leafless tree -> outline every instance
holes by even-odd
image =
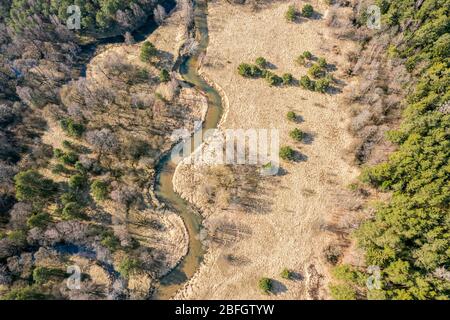
[[[125,42],[128,45],[134,44],[135,43],[135,39],[134,38],[130,32],[126,32],[124,36]]]
[[[10,219],[9,224],[12,228],[16,229],[26,227],[26,223],[28,218],[31,216],[32,212],[32,205],[27,203],[21,202],[17,202],[13,207],[10,212]]]
[[[160,25],[163,23],[166,16],[167,15],[165,10],[164,7],[159,4],[158,4],[154,10],[153,12],[154,16],[155,22]]]
[[[86,133],[87,140],[99,153],[99,157],[101,157],[103,153],[112,153],[116,151],[119,147],[119,143],[114,133],[110,130],[106,128],[102,128],[104,129],[98,130],[90,131]]]

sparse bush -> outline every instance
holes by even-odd
[[[302,14],[303,16],[308,18],[312,16],[314,12],[313,6],[309,4],[305,4],[302,9]]]
[[[302,55],[301,55],[297,57],[295,61],[299,66],[305,66],[306,61],[304,56]]]
[[[289,85],[292,84],[293,80],[293,78],[292,74],[288,73],[286,73],[282,75],[283,84],[285,85]]]
[[[121,262],[118,268],[119,273],[125,278],[128,279],[132,272],[141,267],[141,263],[137,259],[126,257],[121,261]]]
[[[170,74],[166,69],[162,69],[159,75],[159,80],[162,82],[166,82],[170,81]]]
[[[74,122],[74,120],[69,118],[65,118],[60,121],[61,128],[70,136],[78,138],[81,137],[85,130],[85,128],[83,124]]]
[[[27,242],[27,235],[25,231],[23,230],[14,230],[9,232],[7,237],[10,242],[15,246],[19,247],[23,247],[26,246]]]
[[[315,91],[323,93],[327,92],[326,91],[330,86],[330,80],[326,78],[321,78],[323,79],[318,79],[315,83]]]
[[[55,268],[40,267],[36,267],[33,271],[33,281],[37,284],[44,284],[51,280],[52,278],[56,278],[59,279],[64,278],[66,274],[63,270]]]
[[[302,76],[300,80],[300,85],[304,88],[310,90],[314,90],[315,85],[313,81],[307,76],[305,75],[306,76]]]
[[[66,174],[70,172],[65,166],[59,163],[55,165],[54,165],[52,169],[52,173],[57,175],[62,174]]]
[[[91,192],[95,200],[100,201],[104,200],[107,198],[108,194],[108,187],[106,183],[102,181],[98,180],[95,180],[91,185]]]
[[[145,41],[142,46],[140,54],[140,57],[141,61],[146,62],[150,62],[154,56],[155,57],[157,55],[158,51],[154,45],[150,42],[149,41]]]
[[[307,51],[304,51],[303,53],[303,57],[309,60],[312,59],[313,56],[311,52]]]
[[[262,76],[263,74],[262,70],[257,66],[256,65],[252,65],[245,63],[241,63],[238,68],[238,72],[241,76],[248,77],[252,77],[254,78]]]
[[[62,214],[62,218],[65,220],[69,220],[84,219],[85,217],[81,207],[77,203],[73,202],[68,202],[63,209]]]
[[[287,160],[291,161],[295,159],[295,153],[293,149],[291,147],[287,146],[284,146],[280,148],[279,155],[283,160]]]
[[[51,220],[50,215],[44,212],[40,212],[42,213],[35,214],[29,217],[27,221],[27,224],[29,228],[39,227],[40,228],[44,228]]]
[[[285,17],[288,22],[292,22],[296,20],[297,15],[297,11],[295,5],[290,5],[288,8],[288,9],[285,14]]]
[[[34,287],[26,286],[28,287],[16,288],[12,289],[0,298],[0,300],[41,300],[48,299],[49,297],[41,292],[38,288]]]
[[[347,284],[337,284],[335,285],[330,285],[330,292],[332,297],[336,300],[355,300],[356,298],[356,293],[355,289],[351,286]]]
[[[308,73],[311,77],[318,78],[324,77],[325,73],[322,68],[318,65],[316,64],[314,64],[309,68]]]
[[[60,161],[67,165],[75,165],[79,158],[78,154],[72,151],[68,151],[70,152],[65,153],[58,159],[62,160]]]
[[[44,178],[41,174],[33,170],[30,170],[18,173],[14,178],[15,182],[16,196],[17,199],[23,201],[31,201],[33,202],[39,200],[47,199],[53,195],[57,190],[57,186],[52,180]]]
[[[282,83],[283,81],[283,79],[277,75],[269,71],[267,71],[265,77],[266,81],[272,86],[276,86]]]
[[[283,279],[288,279],[288,280],[292,278],[292,272],[288,269],[286,268],[282,270],[281,274],[280,274]]]
[[[287,119],[290,121],[294,121],[294,123],[297,119],[297,116],[295,112],[291,111],[290,110],[287,114]]]
[[[69,186],[71,190],[81,190],[85,185],[87,181],[87,179],[85,175],[77,174],[70,177],[69,182]]]
[[[333,265],[336,265],[338,262],[342,254],[342,253],[341,249],[337,246],[329,245],[324,251],[324,256],[327,262],[328,262]]]
[[[258,57],[255,61],[256,65],[261,68],[263,69],[266,68],[267,64],[267,62],[265,58],[263,57]]]
[[[326,59],[322,57],[320,58],[319,58],[317,62],[318,64],[321,68],[325,68],[327,65]]]
[[[270,293],[270,292],[272,288],[272,280],[268,278],[261,278],[259,281],[259,287],[262,291],[262,292],[266,294]]]
[[[304,135],[302,131],[297,128],[296,128],[291,131],[290,132],[289,134],[291,138],[297,141],[301,141],[302,140]]]
[[[102,239],[101,241],[102,245],[106,247],[113,252],[117,250],[118,247],[120,247],[120,243],[119,239],[111,232],[109,231],[102,233]]]

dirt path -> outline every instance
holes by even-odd
[[[340,102],[339,94],[322,94],[304,90],[298,87],[271,87],[262,79],[251,80],[239,76],[235,70],[241,62],[253,63],[258,56],[264,56],[274,67],[274,72],[280,75],[288,71],[298,79],[307,72],[295,64],[294,59],[305,50],[311,51],[314,55],[326,57],[328,62],[342,69],[345,53],[353,48],[351,42],[337,41],[327,36],[324,19],[303,20],[297,23],[287,23],[284,16],[289,3],[278,3],[254,13],[247,7],[232,5],[225,2],[210,2],[208,18],[210,41],[202,72],[221,87],[229,100],[229,109],[220,128],[275,128],[280,130],[280,144],[293,146],[305,156],[305,161],[294,163],[281,163],[286,174],[264,182],[264,192],[259,197],[266,202],[265,213],[253,214],[217,209],[207,214],[204,223],[206,227],[216,221],[227,221],[236,225],[241,230],[246,230],[239,240],[228,246],[211,246],[200,269],[191,281],[177,294],[176,299],[318,299],[326,297],[325,289],[328,278],[321,254],[331,238],[321,228],[339,209],[343,189],[357,176],[358,171],[343,159],[345,150],[352,141],[346,130],[347,122],[345,107]],[[198,190],[192,189],[192,177],[195,173],[195,168],[185,166],[179,170],[174,180],[186,198],[194,198]],[[274,295],[264,295],[259,291],[257,283],[262,276],[274,279]],[[295,126],[306,132],[309,138],[303,143],[294,143],[288,134]],[[297,280],[283,280],[279,274],[284,267],[296,272]],[[286,121],[287,111],[294,111],[303,118],[301,123],[296,124]],[[315,1],[310,1],[323,16],[327,7]],[[342,54],[335,55],[332,48],[337,44]]]

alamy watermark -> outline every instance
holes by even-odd
[[[278,173],[279,167],[279,131],[275,129],[225,129],[227,130],[211,129],[203,130],[200,122],[195,122],[194,128],[195,128],[193,136],[188,129],[176,129],[171,136],[172,141],[180,141],[172,150],[171,155],[171,161],[177,164],[182,161],[190,164],[203,165],[222,165],[226,164],[243,165],[256,165],[261,166],[261,174],[266,175],[274,175]]]
[[[67,14],[69,14],[69,16],[66,22],[67,28],[70,30],[80,30],[81,28],[81,11],[79,6],[77,5],[69,5],[67,9]]]
[[[71,265],[67,267],[67,274],[70,274],[66,281],[67,288],[71,290],[79,290],[81,287],[81,270],[79,266],[75,265]]]

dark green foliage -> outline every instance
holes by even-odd
[[[119,273],[125,278],[129,278],[130,274],[137,269],[139,269],[141,265],[140,261],[136,259],[128,257],[125,257],[121,262],[118,268]]]
[[[102,234],[102,238],[101,242],[103,246],[107,247],[109,250],[113,252],[117,250],[120,246],[120,242],[118,238],[110,231],[107,231]]]
[[[323,77],[325,74],[324,70],[318,65],[316,64],[314,64],[309,68],[308,73],[311,77],[318,78]]]
[[[26,246],[27,242],[27,235],[25,231],[23,230],[14,230],[10,232],[7,237],[10,242],[11,240],[11,243],[18,247],[22,247]]]
[[[255,64],[259,67],[263,69],[266,68],[267,64],[267,62],[265,58],[263,57],[259,57],[255,60]]]
[[[33,286],[33,287],[28,286],[26,287],[20,288],[16,288],[12,289],[0,298],[2,300],[41,300],[48,299],[49,297],[41,292],[38,288]]]
[[[159,75],[159,80],[162,82],[166,82],[170,81],[170,74],[166,69],[162,69]]]
[[[285,17],[287,21],[292,22],[296,20],[297,15],[297,11],[294,5],[290,5],[288,8],[288,9],[285,14]]]
[[[290,132],[289,134],[291,138],[297,141],[302,141],[303,137],[304,136],[302,131],[297,128],[296,128],[291,131]]]
[[[262,292],[266,294],[270,293],[270,292],[272,288],[272,280],[268,278],[261,278],[259,281],[259,287],[262,291]]]
[[[327,65],[326,59],[322,57],[323,58],[319,58],[317,61],[318,65],[322,68],[325,68]]]
[[[146,62],[151,62],[152,59],[158,54],[158,50],[156,48],[151,42],[147,41],[145,41],[142,46],[141,48],[140,57],[141,61]]]
[[[56,279],[60,280],[66,276],[66,274],[63,270],[54,268],[40,267],[36,267],[33,271],[33,281],[37,284],[44,284],[51,280],[56,278]]]
[[[247,77],[251,77],[255,78],[257,77],[261,77],[263,74],[262,70],[257,66],[256,65],[252,65],[245,63],[243,63],[239,65],[238,69],[238,73],[242,76]]]
[[[325,93],[330,86],[331,81],[327,78],[321,78],[323,79],[318,79],[315,83],[314,87],[315,91],[323,93]]]
[[[311,52],[307,51],[304,51],[303,53],[303,57],[309,60],[312,59],[313,56]]]
[[[330,292],[333,299],[338,300],[355,300],[356,298],[356,290],[351,286],[347,284],[338,284],[334,285],[330,285]]]
[[[72,202],[68,202],[65,206],[62,211],[62,218],[65,220],[71,220],[84,219],[85,217],[81,207],[78,203]]]
[[[98,180],[95,180],[91,185],[91,192],[95,200],[100,201],[104,200],[107,198],[108,194],[108,187],[106,183],[102,181]]]
[[[51,220],[50,215],[44,212],[39,213],[35,214],[28,218],[27,222],[27,226],[30,228],[38,227],[40,228],[44,228]]]
[[[41,174],[36,171],[32,170],[28,170],[23,172],[18,173],[14,178],[15,182],[16,196],[17,199],[23,201],[39,201],[47,199],[55,194],[57,190],[57,186],[52,180],[44,178]]]
[[[292,84],[293,80],[293,78],[292,74],[288,73],[286,73],[282,75],[283,84],[285,85],[289,85]]]
[[[292,272],[288,269],[286,268],[282,270],[281,274],[280,274],[283,279],[288,279],[288,280],[292,278]]]
[[[297,119],[296,113],[292,111],[290,111],[286,114],[288,115],[286,116],[289,121],[294,121],[294,123]]]
[[[60,121],[61,128],[70,136],[78,138],[81,137],[85,130],[85,128],[83,124],[74,122],[75,121],[69,118],[65,118]]]
[[[80,190],[86,186],[87,180],[86,176],[81,174],[77,174],[70,177],[69,181],[69,185],[70,189],[76,191],[76,190]]]
[[[283,79],[277,75],[269,71],[267,71],[265,75],[265,78],[268,83],[272,86],[276,86],[282,83],[283,81]]]
[[[292,161],[295,159],[295,153],[293,149],[290,147],[288,146],[284,146],[280,148],[279,155],[283,160],[287,160]]]
[[[360,177],[363,181],[383,190],[393,192],[390,202],[378,206],[374,218],[363,224],[356,234],[360,246],[365,250],[366,264],[379,266],[382,272],[382,289],[368,292],[366,296],[390,299],[450,299],[450,283],[444,278],[450,264],[450,114],[439,110],[449,99],[449,77],[450,73],[448,57],[448,35],[450,22],[448,1],[440,0],[425,0],[417,11],[414,1],[383,2],[384,21],[393,26],[414,25],[414,28],[400,29],[403,34],[401,43],[397,45],[396,54],[418,78],[413,91],[407,98],[402,123],[399,129],[389,133],[389,138],[398,144],[398,150],[391,154],[388,161],[366,169]]]
[[[304,88],[310,90],[314,90],[315,88],[315,82],[311,80],[308,76],[305,75],[300,78],[300,85]]]
[[[302,16],[306,17],[308,18],[312,16],[314,12],[313,6],[309,4],[305,4],[302,9]]]

